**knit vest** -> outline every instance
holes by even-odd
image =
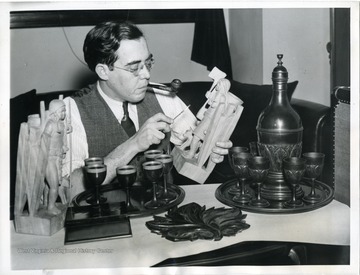
[[[126,141],[129,137],[111,110],[107,104],[98,92],[96,84],[92,84],[75,93],[73,97],[78,107],[82,122],[84,126],[87,138],[89,157],[104,157],[107,155],[119,145]],[[159,103],[154,93],[149,89],[146,93],[145,98],[140,102],[136,104],[139,122],[139,127],[141,127],[146,121],[150,117],[160,112],[163,113]],[[165,139],[158,145],[152,146],[151,149],[164,149],[168,148],[170,137],[170,133],[166,133]]]

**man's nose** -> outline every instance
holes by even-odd
[[[144,79],[150,79],[150,70],[145,66],[143,66],[139,73],[139,76]]]

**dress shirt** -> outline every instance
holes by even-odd
[[[71,123],[72,131],[68,136],[68,142],[71,152],[68,152],[63,162],[63,166],[62,173],[63,177],[68,177],[72,171],[83,166],[84,164],[84,160],[89,157],[88,152],[88,146],[85,129],[82,123],[80,114],[75,101],[70,97],[66,97],[64,101],[66,105],[67,115],[66,123]],[[176,96],[167,96],[160,94],[156,94],[156,97],[165,115],[171,118],[175,118],[181,112],[186,109],[186,119],[181,121],[182,126],[186,120],[187,128],[195,129],[196,119],[195,117],[180,98]],[[97,89],[119,122],[120,124],[124,114],[121,101],[114,100],[106,95],[101,89],[99,83],[97,83]],[[129,115],[134,124],[137,132],[139,129],[139,123],[136,104],[129,103],[128,106]],[[171,142],[175,144],[180,144],[181,140],[178,133],[172,131],[171,138]]]

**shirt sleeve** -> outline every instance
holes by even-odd
[[[66,120],[65,118],[66,129],[69,129],[70,125],[70,131],[67,135],[67,143],[69,150],[66,155],[63,161],[62,176],[65,177],[69,177],[70,173],[76,169],[84,166],[84,161],[88,156],[88,147],[86,134],[85,129],[82,123],[81,119],[80,114],[75,101],[71,97],[67,97],[63,100],[66,106]]]

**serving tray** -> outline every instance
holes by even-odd
[[[101,193],[104,201],[101,206],[103,210],[100,215],[94,211],[94,207],[88,203],[89,200],[94,194],[89,190],[83,192],[74,197],[73,202],[74,206],[68,209],[67,218],[67,224],[81,220],[88,219],[92,220],[100,219],[104,219],[105,216],[109,218],[113,216],[118,218],[131,217],[129,218],[138,217],[150,216],[165,212],[169,209],[179,204],[184,200],[185,192],[181,187],[173,184],[168,184],[168,191],[176,194],[176,198],[163,206],[155,209],[147,209],[144,207],[144,203],[152,199],[152,190],[146,190],[140,185],[132,187],[130,192],[131,196],[131,203],[137,209],[134,211],[127,211],[125,206],[126,196],[125,190],[119,188],[119,184],[114,184],[109,184],[101,186]]]
[[[131,218],[150,216],[164,212],[173,207],[181,203],[185,197],[185,193],[183,189],[175,185],[169,184],[168,191],[176,195],[174,199],[163,206],[155,209],[148,209],[144,207],[144,203],[152,199],[152,192],[143,188],[140,184],[131,188],[131,200],[132,204],[135,209],[129,211],[126,206],[126,192],[120,188],[118,183],[104,185],[100,187],[101,199],[101,203],[96,205],[92,205],[93,193],[91,190],[85,191],[77,195],[73,200],[73,206],[67,209],[65,224],[65,244],[70,244],[79,243],[117,238],[131,237],[132,233],[130,219]]]
[[[265,208],[259,207],[255,207],[248,204],[241,204],[232,200],[234,196],[228,192],[229,188],[236,185],[237,179],[232,179],[220,185],[215,192],[215,196],[218,200],[226,205],[233,207],[238,207],[245,211],[257,213],[274,214],[285,214],[298,213],[310,211],[317,209],[324,206],[328,204],[332,201],[334,196],[334,192],[332,188],[325,184],[319,181],[315,181],[315,190],[317,194],[321,195],[321,200],[314,204],[308,204],[304,203],[304,206],[297,208],[284,208],[281,203],[277,201],[273,201],[269,200],[270,206]],[[310,184],[307,180],[303,179],[299,185],[305,195],[309,193],[311,189]],[[251,182],[246,184],[246,188],[249,189],[251,196],[255,196],[255,190],[251,188]]]

